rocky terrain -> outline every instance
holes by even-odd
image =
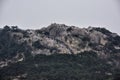
[[[109,80],[114,80],[116,79],[115,75],[120,76],[120,36],[115,33],[113,33],[108,30],[104,28],[94,27],[83,28],[79,28],[74,26],[69,26],[62,24],[57,24],[55,23],[41,29],[33,30],[27,29],[29,30],[24,30],[20,29],[16,26],[6,26],[2,29],[0,29],[0,75],[1,79],[0,80]],[[40,74],[36,73],[33,75],[33,73],[29,70],[35,71],[37,72],[37,70],[33,70],[38,67],[42,69],[42,70],[46,69],[47,71],[48,67],[48,63],[49,63],[49,67],[54,67],[53,64],[58,66],[58,68],[55,68],[55,71],[58,71],[58,77],[55,78],[55,74],[51,76],[50,74],[52,74],[56,72],[50,73],[49,72],[51,71],[49,71],[45,73],[49,76],[46,77],[46,75],[41,73],[43,71],[38,71]],[[61,67],[59,68],[64,69],[63,67],[64,66],[66,70],[69,69],[73,70],[72,74],[77,68],[78,73],[74,72],[77,74],[75,75],[79,74],[77,77],[73,74],[71,79],[71,77],[65,77],[69,75],[69,74],[63,77],[59,71],[63,71],[62,70],[58,70],[59,66],[63,66]],[[87,69],[89,69],[96,72],[94,72],[93,73],[95,74],[89,75],[87,73],[92,74],[91,73],[90,71],[87,72]],[[32,78],[29,73],[30,73],[35,77],[32,79]],[[82,70],[86,72],[79,72],[79,69],[80,71],[82,67]],[[69,62],[72,66],[73,67],[68,66]],[[58,79],[59,76],[62,76],[61,79]],[[52,59],[52,63],[48,61]],[[27,71],[23,69],[30,69],[28,70]],[[85,78],[87,75],[88,79]],[[89,66],[92,66],[91,69]],[[71,61],[71,57],[73,57],[72,59]],[[19,69],[17,70],[14,69]],[[18,71],[21,70],[20,72]],[[9,72],[14,72],[12,73]],[[81,74],[83,73],[84,75]],[[23,78],[20,77],[25,77]]]

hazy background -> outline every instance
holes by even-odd
[[[55,22],[58,23],[63,23],[67,25],[74,25],[80,27],[86,27],[90,26],[99,27],[104,27],[112,31],[120,34],[120,0],[0,0],[0,27],[2,27],[5,25],[16,25],[24,29],[28,28],[33,29],[39,28],[50,25],[50,24]]]

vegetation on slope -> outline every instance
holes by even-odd
[[[19,62],[15,64],[11,64],[10,66],[4,67],[4,68],[0,70],[0,76],[1,76],[0,80],[11,80],[15,79],[22,80],[117,80],[116,78],[120,79],[120,75],[119,71],[115,68],[113,67],[114,65],[109,64],[106,60],[100,59],[95,52],[84,52],[76,55],[64,54],[55,54],[47,56],[45,55],[38,55],[34,57],[31,56],[29,57],[25,60],[21,62]]]

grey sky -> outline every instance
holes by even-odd
[[[85,27],[92,26],[97,27],[95,26],[101,27],[105,27],[110,30],[112,31],[120,34],[120,0],[0,0],[0,27],[2,27],[5,25],[17,25],[21,28],[25,28],[23,29],[30,28],[39,28],[50,25],[50,24],[55,22],[58,23],[63,23],[69,25],[74,25],[80,27]]]

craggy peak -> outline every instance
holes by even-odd
[[[73,26],[68,26],[64,24],[58,24],[54,23],[46,27],[39,29],[33,30],[29,29],[25,30],[20,29],[18,26],[7,26],[7,25],[0,29],[0,80],[120,80],[120,37],[118,34],[110,32],[110,31],[104,28],[96,27],[81,28]]]

